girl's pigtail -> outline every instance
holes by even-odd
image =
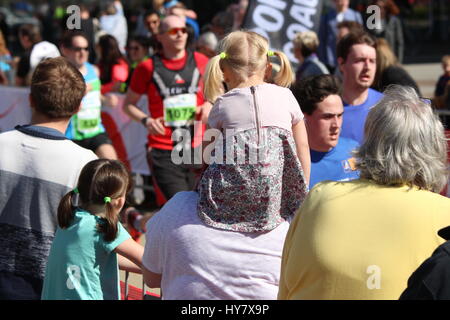
[[[103,222],[98,225],[98,230],[102,233],[104,234],[104,239],[106,242],[110,242],[116,239],[118,232],[119,214],[114,208],[111,203],[111,199],[108,197],[106,197],[105,198],[106,216]],[[110,199],[108,200],[110,201],[106,200],[106,198]]]
[[[283,87],[289,87],[293,82],[295,78],[289,61],[287,57],[283,52],[279,51],[274,51],[274,54],[279,57],[280,63],[280,70],[277,74],[274,79],[275,84],[276,84]]]
[[[206,68],[205,77],[204,90],[204,94],[206,98],[209,102],[214,103],[217,98],[224,93],[223,82],[223,75],[222,71],[220,67],[220,63],[221,55],[217,55],[212,58],[209,61]]]
[[[57,218],[59,227],[63,229],[68,228],[74,216],[73,209],[72,199],[75,195],[75,194],[74,190],[73,190],[64,195],[60,202],[58,206],[57,213]]]

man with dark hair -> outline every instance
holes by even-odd
[[[374,80],[376,71],[376,42],[371,36],[364,32],[358,33],[349,33],[338,42],[337,49],[337,53],[339,68],[343,76],[343,88],[342,97],[344,104],[344,119],[341,136],[353,139],[361,143],[364,136],[364,123],[370,108],[376,104],[381,98],[382,94],[375,90],[370,88]]]
[[[202,120],[206,121],[211,105],[205,101],[203,94],[203,75],[208,59],[202,54],[185,49],[188,38],[185,21],[178,16],[168,15],[161,23],[159,32],[157,36],[162,48],[160,53],[138,65],[133,75],[123,106],[125,112],[134,120],[142,123],[148,130],[148,158],[153,177],[167,200],[180,191],[192,190],[195,182],[195,174],[182,164],[175,164],[172,160],[172,154],[173,150],[177,151],[180,145],[176,135],[182,132],[190,132],[193,143],[186,143],[180,152],[191,153],[191,149],[201,144],[193,137],[201,137],[203,128],[194,128],[194,120]],[[147,94],[150,117],[135,105],[143,94]]]
[[[0,134],[0,198],[0,300],[9,299],[40,299],[47,259],[57,226],[57,209],[60,199],[76,185],[79,173],[84,165],[97,157],[89,150],[84,149],[65,138],[64,134],[71,116],[77,112],[86,89],[83,78],[79,71],[63,57],[43,60],[36,68],[31,80],[30,104],[32,111],[31,125],[18,126],[13,130]]]
[[[147,31],[145,35],[145,36],[149,38],[150,44],[150,48],[149,55],[153,55],[158,52],[159,48],[160,50],[160,45],[157,39],[157,36],[160,24],[160,18],[159,14],[155,11],[153,10],[149,10],[151,11],[147,11],[144,15],[144,23],[146,27]]]
[[[117,159],[117,155],[111,141],[108,136],[101,120],[101,113],[102,99],[107,105],[106,98],[101,95],[101,84],[97,67],[88,63],[89,49],[89,43],[85,34],[79,31],[67,31],[63,36],[61,40],[61,52],[82,74],[87,86],[86,96],[83,98],[79,112],[73,116],[66,132],[66,136],[73,141],[83,147],[94,151],[99,158]]]
[[[49,57],[56,57],[60,55],[56,46],[51,43],[46,41],[42,41],[42,38],[39,26],[32,24],[22,24],[18,30],[18,34],[21,45],[25,51],[21,56],[17,68],[15,82],[15,86],[28,86],[30,83],[30,78],[34,69],[41,59]]]
[[[310,189],[319,182],[326,180],[341,181],[350,180],[358,178],[358,173],[355,169],[351,152],[359,145],[356,141],[339,136],[342,124],[344,110],[340,94],[340,86],[338,80],[331,75],[320,75],[305,79],[295,84],[292,88],[293,93],[300,105],[305,117],[305,122],[308,134],[308,140],[310,148],[311,162],[311,166]]]
[[[15,86],[28,86],[29,82],[28,76],[31,69],[30,64],[30,56],[33,45],[43,40],[38,26],[31,24],[24,24],[19,27],[18,31],[18,35],[20,43],[24,51],[19,60],[17,67],[15,78]]]
[[[150,10],[145,12],[144,17],[144,23],[146,27],[148,32],[147,35],[148,37],[152,36],[156,36],[158,33],[160,23],[160,19],[159,15],[156,11],[152,10]]]

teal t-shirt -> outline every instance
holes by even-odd
[[[103,223],[103,219],[78,208],[71,224],[66,230],[58,227],[52,245],[47,263],[42,295],[42,300],[120,300],[120,292],[119,273],[117,255],[113,250],[124,241],[131,237],[119,222],[117,238],[111,242],[105,242],[103,234],[97,231],[97,225]]]

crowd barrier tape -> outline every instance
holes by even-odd
[[[122,106],[125,97],[123,94],[109,93],[118,97],[116,106],[106,106],[102,107],[102,122],[115,148],[119,158],[127,165],[131,172],[150,176],[150,172],[146,158],[147,130],[142,124],[131,120],[123,111]],[[29,101],[29,88],[23,88],[7,86],[0,86],[0,132],[8,131],[19,125],[29,124],[31,119],[31,111]],[[147,102],[147,98],[144,94],[137,105],[143,112],[148,113]]]

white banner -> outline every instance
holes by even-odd
[[[122,104],[124,100],[124,95],[114,93],[117,97],[118,102],[115,107],[102,107],[102,116],[103,124],[111,139],[120,159],[126,164],[133,173],[149,175],[150,171],[147,162],[146,157],[147,131],[143,125],[132,120],[122,111]],[[0,132],[8,131],[19,125],[29,124],[31,119],[31,111],[28,98],[29,94],[29,88],[23,88],[4,86],[0,86]],[[144,94],[138,104],[143,111],[147,113],[147,98]]]

